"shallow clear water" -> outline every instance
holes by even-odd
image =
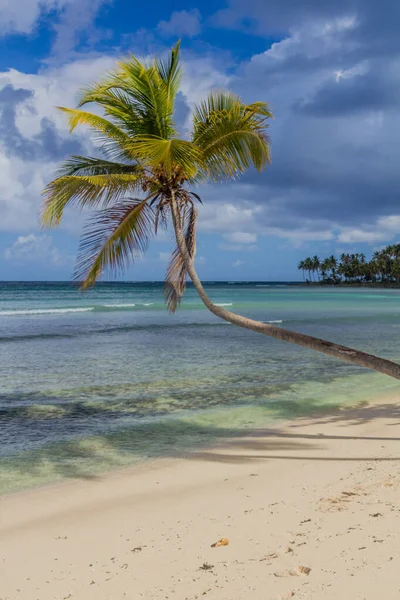
[[[250,427],[266,427],[275,419],[306,413],[312,409],[370,398],[400,388],[396,381],[303,349],[220,322],[203,307],[193,289],[189,289],[178,314],[170,315],[164,307],[161,283],[103,284],[84,294],[68,283],[0,283],[0,492],[10,491],[72,477],[92,475],[151,457],[175,455],[225,437],[239,435]],[[400,292],[396,290],[321,288],[258,283],[224,284],[213,283],[205,286],[214,301],[242,314],[395,359],[400,360]]]

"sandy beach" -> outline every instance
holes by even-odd
[[[385,600],[400,597],[398,544],[400,481],[399,464],[400,410],[397,396],[371,404],[305,419],[300,418],[270,430],[257,430],[208,450],[194,451],[176,459],[160,460],[96,479],[72,482],[3,497],[0,504],[1,513],[0,536],[0,600],[85,600],[160,599],[193,600],[202,597],[221,600],[306,598],[310,600],[345,599],[374,599],[384,592]],[[229,545],[212,548],[212,544],[223,538],[228,539]]]

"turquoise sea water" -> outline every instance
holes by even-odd
[[[397,381],[264,336],[243,330],[219,321],[202,306],[193,289],[189,289],[180,310],[171,316],[164,307],[161,283],[101,284],[85,295],[69,283],[0,283],[0,493],[74,477],[87,477],[153,457],[174,456],[243,432],[249,428],[270,426],[272,420],[306,413],[316,409],[370,398],[400,389]],[[213,301],[245,315],[358,348],[400,361],[400,292],[396,290],[322,288],[262,283],[212,283],[205,285]]]

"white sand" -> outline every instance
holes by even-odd
[[[278,598],[306,598],[310,600],[400,599],[400,593],[400,462],[400,409],[394,398],[372,405],[305,420],[300,419],[275,430],[258,432],[212,450],[194,453],[180,459],[157,462],[92,481],[74,482],[5,497],[0,500],[0,600],[106,600],[163,599],[274,600]],[[211,548],[210,544],[223,537],[230,539],[227,547]],[[311,567],[309,575],[295,575],[297,566]],[[213,566],[209,571],[200,570],[204,562]]]

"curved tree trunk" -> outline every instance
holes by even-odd
[[[216,316],[235,325],[281,340],[285,341],[332,356],[341,360],[380,372],[400,380],[400,365],[388,360],[344,346],[307,335],[288,330],[235,314],[214,304],[207,295],[194,267],[194,260],[190,256],[187,249],[183,232],[181,225],[179,211],[173,194],[172,196],[171,209],[175,233],[178,247],[187,271],[199,296],[207,308]]]

